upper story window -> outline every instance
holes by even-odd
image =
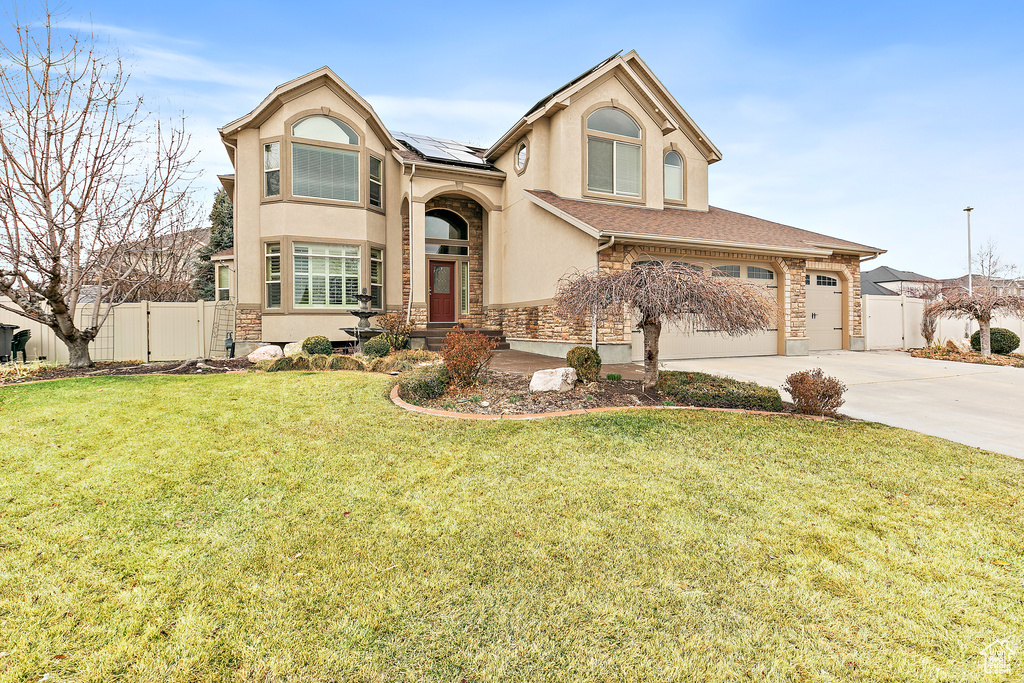
[[[454,212],[443,209],[434,209],[426,213],[425,223],[426,253],[433,254],[462,255],[468,255],[468,224],[463,218]]]
[[[526,167],[529,157],[529,149],[527,141],[524,139],[518,143],[515,149],[514,165],[517,172],[522,172]]]
[[[615,108],[607,107],[595,111],[587,117],[587,187],[589,191],[606,193],[629,197],[640,197],[642,192],[642,152],[640,127],[627,113]]]
[[[369,155],[369,202],[370,206],[378,208],[383,208],[383,161],[375,156]]]
[[[665,199],[682,201],[684,197],[683,190],[683,160],[680,154],[674,151],[670,151],[665,157],[664,162],[664,195]]]
[[[324,116],[310,116],[294,124],[292,130],[292,137],[327,143],[331,146],[307,144],[292,142],[292,195],[298,197],[309,197],[354,202],[359,201],[359,135],[343,122]]]
[[[280,144],[276,142],[264,144],[264,151],[265,179],[264,188],[265,192],[264,196],[271,197],[280,195]]]

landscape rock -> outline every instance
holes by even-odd
[[[968,353],[972,351],[969,339],[964,338],[959,339],[949,339],[946,343],[946,350],[959,353]]]
[[[252,363],[255,363],[261,360],[273,360],[281,357],[284,355],[281,347],[274,345],[268,345],[259,347],[246,356],[247,360]]]
[[[300,354],[302,351],[302,342],[293,342],[285,345],[283,352],[285,357],[291,357]]]
[[[565,367],[556,369],[540,370],[533,374],[530,384],[530,390],[534,392],[542,392],[553,391],[562,392],[569,391],[574,385],[577,380],[576,371],[572,368]]]

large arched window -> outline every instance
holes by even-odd
[[[587,187],[589,191],[632,197],[640,197],[642,192],[642,163],[641,128],[631,117],[620,109],[605,107],[592,112],[587,118]]]
[[[683,182],[684,178],[683,165],[683,160],[680,154],[674,151],[670,151],[665,157],[664,164],[664,195],[665,199],[682,201],[684,197],[683,190]]]
[[[462,217],[451,211],[444,209],[434,209],[427,212],[425,222],[426,254],[468,255],[468,224]]]
[[[330,144],[311,144],[296,141],[292,142],[292,196],[306,197],[355,202],[359,201],[359,136],[350,126],[336,119],[324,116],[310,116],[294,124],[291,131],[293,138]]]

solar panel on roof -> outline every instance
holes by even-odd
[[[458,160],[458,158],[448,151],[432,146],[421,145],[417,148],[425,157],[434,159],[451,160]]]
[[[448,149],[447,152],[457,158],[458,160],[470,163],[479,164],[484,164],[483,160],[479,157],[467,151],[452,149]]]
[[[455,162],[487,167],[491,165],[475,154],[472,147],[460,142],[421,135],[411,134],[398,131],[392,131],[393,136],[414,151],[431,160],[446,162]]]

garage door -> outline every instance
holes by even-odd
[[[832,272],[824,272],[808,271],[805,280],[807,294],[806,295],[807,331],[810,351],[839,350],[843,349],[844,319],[842,305],[842,290],[843,280]]]
[[[777,329],[739,337],[733,337],[711,330],[681,331],[666,323],[661,332],[659,355],[661,360],[742,356],[774,355],[778,354],[777,339]],[[777,297],[777,283],[774,271],[761,265],[732,262],[701,263],[703,268],[713,268],[717,274],[726,277],[737,277],[756,285],[769,289],[773,298]],[[632,356],[634,361],[643,360],[643,333],[634,333],[633,338]]]

